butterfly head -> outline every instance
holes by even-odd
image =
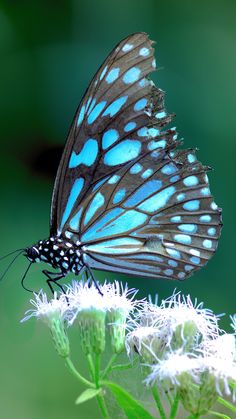
[[[40,253],[38,244],[35,245],[30,247],[29,247],[25,249],[25,254],[26,258],[32,263],[41,261],[40,260]]]
[[[33,245],[25,249],[25,257],[32,263],[44,261],[50,263],[51,261],[51,256],[50,256],[53,249],[54,243],[55,238],[50,238],[48,239],[39,241]]]

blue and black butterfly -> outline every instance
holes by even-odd
[[[50,237],[26,249],[26,255],[30,262],[46,262],[59,272],[43,271],[52,290],[52,283],[72,272],[77,275],[84,270],[89,271],[95,269],[145,277],[176,279],[183,280],[204,265],[215,252],[221,228],[221,211],[214,202],[210,192],[206,172],[208,168],[204,166],[197,160],[194,149],[176,150],[179,143],[175,128],[165,130],[165,126],[170,123],[172,116],[167,114],[164,105],[164,92],[153,83],[148,77],[156,68],[152,43],[145,33],[135,33],[120,42],[109,55],[92,80],[79,106],[74,118],[58,170],[54,187],[51,209]]]

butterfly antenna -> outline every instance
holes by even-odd
[[[18,249],[16,250],[11,252],[1,257],[0,256],[0,261],[17,252],[23,253],[22,252],[26,249]]]
[[[10,268],[18,257],[24,250],[25,249],[20,249],[20,253],[17,254],[10,263],[6,269],[3,273],[0,278],[0,281],[2,281],[2,280]],[[3,257],[3,258],[8,256],[13,253],[16,253],[14,252],[16,251],[12,252],[9,254]]]
[[[24,282],[30,268],[33,262],[30,262],[30,263],[27,268],[21,280],[21,284],[23,288],[24,289],[29,292],[33,293],[33,290],[31,290],[26,287],[25,288]]]

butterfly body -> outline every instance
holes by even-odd
[[[194,149],[178,150],[179,143],[175,128],[164,129],[172,120],[172,115],[168,115],[164,106],[164,92],[153,83],[148,77],[156,68],[152,43],[145,33],[136,33],[123,40],[109,55],[92,80],[79,106],[72,124],[58,171],[54,187],[51,209],[50,238],[28,249],[26,254],[31,262],[47,262],[54,268],[59,268],[59,275],[64,276],[69,272],[80,273],[83,268],[109,271],[155,278],[184,279],[207,263],[216,250],[221,228],[221,211],[215,203],[211,194],[206,173],[208,167],[202,165],[197,159]],[[49,273],[44,271],[49,279]]]
[[[48,264],[54,269],[59,269],[60,276],[65,276],[69,273],[72,272],[77,275],[79,274],[84,264],[83,263],[80,249],[79,244],[75,245],[74,243],[69,241],[70,240],[65,241],[58,237],[51,237],[45,240],[41,240],[33,246],[26,249],[26,255],[29,261],[33,263],[35,262],[38,263],[43,262]]]

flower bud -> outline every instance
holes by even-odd
[[[198,416],[205,415],[212,407],[217,399],[217,393],[215,389],[214,382],[209,376],[201,374],[201,381],[200,385],[194,384],[190,376],[188,380],[183,379],[183,377],[179,377],[179,395],[185,409],[189,412],[194,415],[200,415]]]
[[[49,302],[46,294],[42,290],[37,294],[35,294],[35,300],[31,300],[31,304],[36,308],[31,310],[26,313],[27,315],[22,321],[28,320],[29,318],[34,317],[42,320],[49,327],[54,343],[56,349],[59,355],[63,357],[67,357],[70,351],[69,342],[65,327],[65,321],[70,315],[70,311],[67,300],[63,294],[59,296],[55,292],[53,297]]]
[[[77,316],[77,321],[79,326],[80,336],[80,340],[81,346],[83,351],[86,355],[92,353],[100,354],[104,351],[105,347],[105,321],[106,311],[93,308],[86,309],[80,310]]]
[[[135,352],[139,354],[144,362],[151,365],[158,359],[162,358],[165,348],[165,343],[159,334],[159,330],[154,327],[148,326],[137,326],[133,331],[128,333],[126,339],[126,347],[128,355]]]
[[[51,334],[57,351],[60,356],[65,357],[69,356],[70,350],[69,340],[67,334],[65,330],[64,323],[61,319],[56,319],[56,318],[51,321],[49,326],[50,328]]]
[[[194,346],[194,344],[196,340],[196,336],[198,332],[198,329],[195,322],[191,320],[187,320],[184,322],[176,326],[173,332],[170,344],[172,350],[176,350],[182,348],[187,352],[192,350]]]
[[[120,353],[124,350],[125,344],[126,324],[126,320],[127,316],[125,311],[121,309],[111,309],[107,314],[107,319],[111,340],[111,346],[114,353]]]

